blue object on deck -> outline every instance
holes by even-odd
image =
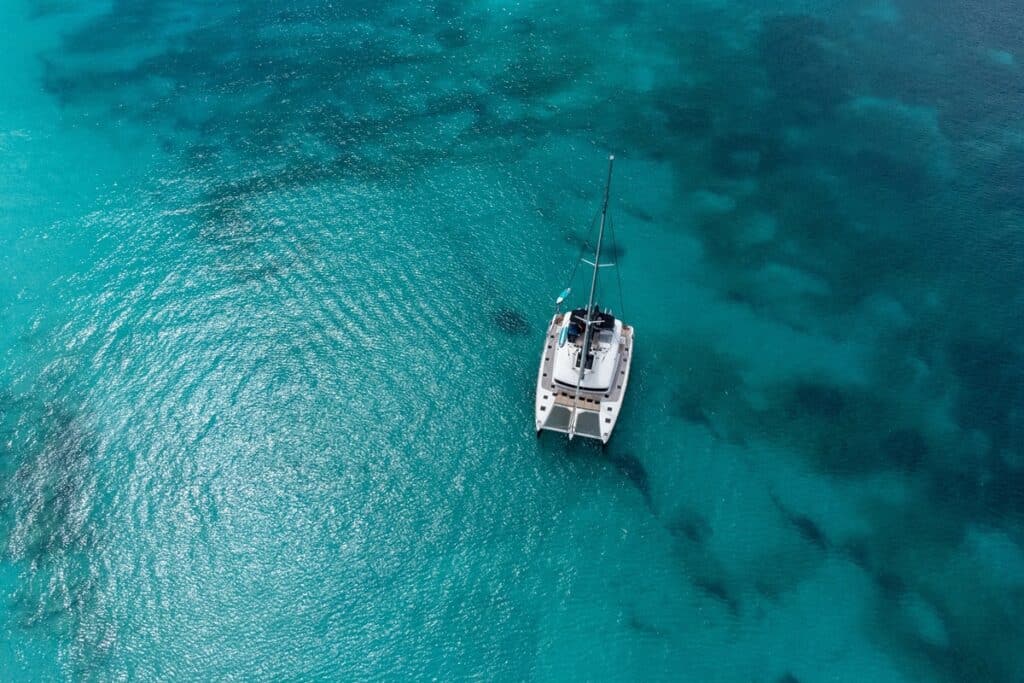
[[[568,335],[568,325],[562,328],[559,336],[559,340],[558,344],[559,348],[565,345]]]

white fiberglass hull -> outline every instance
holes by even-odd
[[[633,352],[633,328],[625,325],[617,328],[614,343],[605,350],[605,362],[612,366],[602,373],[597,387],[589,371],[585,377],[583,386],[577,394],[575,382],[567,382],[565,365],[572,349],[559,344],[566,313],[554,315],[548,329],[538,372],[535,407],[536,433],[547,430],[568,434],[570,439],[576,436],[598,439],[605,443],[609,440],[619,417],[628,383]]]

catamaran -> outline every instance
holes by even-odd
[[[537,435],[546,430],[566,433],[570,439],[580,436],[608,442],[619,417],[630,373],[634,336],[633,328],[615,317],[610,310],[601,310],[596,301],[599,269],[616,265],[601,262],[602,246],[608,214],[608,206],[614,156],[610,156],[597,240],[592,262],[581,257],[580,261],[593,267],[587,305],[563,313],[561,309],[572,289],[566,288],[556,300],[556,310],[547,331],[538,372],[535,409]]]

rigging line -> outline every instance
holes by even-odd
[[[609,217],[609,225],[612,238],[613,249],[615,264],[615,268],[620,302],[619,317],[622,318],[626,317],[624,306],[624,302],[621,278],[621,270],[618,264],[621,259],[621,254],[618,249],[617,244],[614,227],[614,221],[612,217]]]
[[[579,252],[574,260],[574,264],[566,285],[571,286],[573,282],[579,265],[582,259],[583,255],[589,244],[588,240],[584,239],[580,247]],[[598,210],[591,222],[590,231],[592,233],[600,214],[600,210]]]

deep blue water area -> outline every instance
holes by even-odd
[[[0,5],[0,680],[396,680],[991,681],[1024,681],[1024,14],[1017,3],[901,0],[742,2],[355,1],[11,0]],[[545,326],[599,206],[607,154],[617,154],[611,204],[621,285],[602,270],[601,298],[637,330],[627,405],[608,448],[533,433],[533,389]]]

